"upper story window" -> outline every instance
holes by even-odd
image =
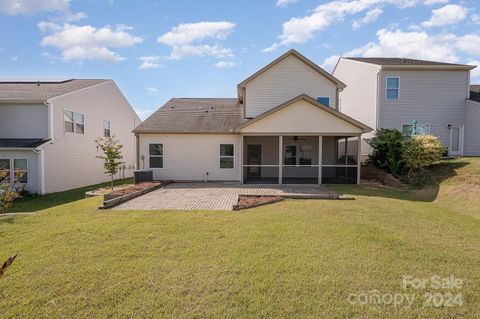
[[[64,111],[64,131],[67,132],[74,132],[74,113],[70,111]]]
[[[84,114],[76,113],[75,113],[71,111],[64,110],[64,131],[73,133],[74,132],[80,134],[84,134],[85,118]]]
[[[111,135],[110,121],[106,120],[103,121],[104,137],[110,137]]]
[[[234,145],[232,144],[220,144],[220,168],[234,168]]]
[[[316,100],[319,102],[327,106],[330,106],[330,98],[328,97],[324,97],[318,96],[317,95]]]
[[[163,144],[149,144],[149,167],[152,168],[163,168],[163,161],[164,155],[163,148]]]
[[[389,100],[398,100],[399,98],[399,89],[400,79],[397,77],[387,77],[386,82],[386,99]]]

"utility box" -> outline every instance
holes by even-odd
[[[142,169],[140,170],[135,170],[134,173],[134,183],[137,184],[144,182],[148,182],[153,181],[153,171],[151,170],[146,169]]]

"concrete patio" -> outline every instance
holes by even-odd
[[[281,196],[287,198],[331,199],[338,199],[338,194],[320,185],[265,185],[259,184],[249,185],[233,184],[211,183],[174,183],[167,186],[121,204],[112,209],[119,210],[233,210],[233,205],[237,204],[239,195],[268,195]]]

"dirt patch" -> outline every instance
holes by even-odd
[[[283,198],[279,196],[272,196],[250,195],[239,195],[238,202],[238,204],[234,206],[233,210],[238,210],[256,207],[259,206],[278,202],[282,200]]]
[[[406,189],[407,187],[403,182],[383,170],[373,166],[367,165],[362,165],[361,170],[361,176],[362,180],[366,180],[372,182],[376,182],[386,186],[397,188]]]

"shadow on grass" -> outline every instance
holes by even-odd
[[[7,210],[7,213],[20,212],[34,212],[45,209],[64,204],[83,199],[85,198],[85,192],[96,189],[110,186],[110,181],[105,183],[97,184],[84,187],[61,192],[44,195],[28,195],[18,199],[14,203],[12,207]],[[133,178],[123,179],[114,181],[115,186],[133,183]]]
[[[457,170],[465,166],[471,164],[467,161],[454,159],[446,159],[428,168],[419,181],[419,182],[407,189],[401,189],[375,184],[366,183],[362,185],[329,185],[328,187],[342,195],[350,195],[380,197],[404,200],[412,201],[431,202],[437,198],[440,188],[441,183],[446,180],[458,175]]]

